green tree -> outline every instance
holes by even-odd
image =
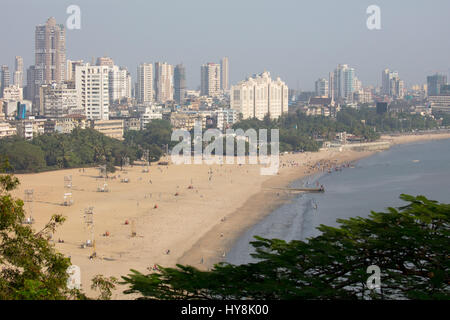
[[[79,291],[66,289],[68,275],[66,271],[70,264],[70,260],[54,250],[48,241],[48,236],[54,232],[56,227],[65,221],[63,217],[55,214],[40,232],[34,232],[30,225],[23,224],[25,216],[23,208],[23,201],[19,199],[14,199],[9,192],[15,189],[19,183],[18,179],[10,175],[0,175],[0,264],[2,268],[0,272],[0,299],[66,299],[79,297]]]
[[[422,196],[415,197],[403,194],[400,198],[409,203],[405,206],[397,209],[389,208],[387,212],[372,212],[368,218],[353,218],[346,220],[338,220],[340,227],[319,226],[322,235],[303,241],[292,241],[288,243],[277,239],[270,240],[257,237],[252,244],[257,250],[252,256],[257,259],[254,263],[238,266],[225,263],[216,264],[211,271],[201,271],[191,266],[178,265],[174,268],[159,267],[160,271],[145,275],[135,270],[127,276],[123,276],[124,284],[128,284],[129,288],[125,293],[140,293],[144,299],[450,299],[450,262],[449,258],[450,238],[449,222],[450,214],[450,205],[429,200]],[[367,267],[377,265],[381,270],[381,289],[377,291],[369,290],[365,284],[368,278]]]
[[[81,290],[67,288],[68,273],[67,269],[71,264],[70,259],[57,252],[49,242],[49,236],[55,232],[56,228],[64,222],[65,218],[60,215],[53,215],[49,222],[40,231],[35,232],[30,225],[24,224],[25,216],[22,200],[13,198],[10,192],[17,188],[19,180],[11,174],[0,174],[0,267],[0,300],[48,300],[89,299]],[[111,298],[112,292],[117,281],[114,277],[107,278],[97,274],[92,280],[92,289],[100,291],[97,299],[107,300]],[[4,172],[9,166],[8,160],[4,160],[2,168],[0,172]]]

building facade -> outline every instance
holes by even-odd
[[[2,65],[0,71],[0,97],[3,97],[3,90],[8,87],[10,86],[10,74],[9,67],[6,65]]]
[[[220,64],[212,63],[208,63],[201,66],[201,91],[199,95],[204,96],[214,97],[219,95],[221,91],[221,68]]]
[[[91,128],[107,136],[112,138],[121,140],[123,139],[124,129],[124,121],[120,119],[114,120],[97,120],[91,121]]]
[[[160,103],[165,103],[173,100],[174,94],[174,85],[173,81],[174,75],[174,70],[173,66],[165,62],[155,62],[155,93],[156,101]]]
[[[262,73],[239,83],[231,87],[231,93],[230,100],[231,108],[235,110],[238,114],[242,114],[242,119],[255,118],[262,120],[267,114],[273,119],[280,117],[283,114],[288,112],[288,86],[279,78],[272,80],[270,76],[270,73],[266,71]]]
[[[228,57],[223,57],[220,62],[221,72],[221,89],[225,91],[227,91],[229,88],[229,64]]]
[[[318,79],[315,83],[315,90],[316,96],[321,97],[328,97],[329,95],[329,89],[328,80],[324,78],[320,78],[322,79]]]
[[[23,84],[24,76],[23,78],[24,73],[23,62],[23,58],[20,56],[16,56],[15,59],[15,70],[13,80],[14,85],[18,87],[23,88]]]
[[[217,128],[222,131],[227,129],[231,127],[232,125],[238,121],[238,115],[236,110],[232,109],[223,109],[225,108],[217,110]]]
[[[153,102],[154,97],[153,74],[153,65],[150,63],[141,63],[137,68],[136,98],[139,104],[148,104]]]
[[[333,95],[333,100],[340,101],[344,100],[348,101],[352,101],[353,97],[353,93],[355,90],[354,85],[355,87],[355,69],[350,67],[345,64],[341,65],[338,65],[333,74],[333,76],[330,76],[330,80],[329,86]]]
[[[76,67],[75,76],[75,83],[78,99],[78,107],[83,109],[88,120],[109,120],[109,66],[92,66],[88,64],[85,65]]]
[[[428,96],[437,96],[441,94],[441,87],[447,84],[447,76],[442,74],[436,73],[435,75],[429,76],[427,78],[427,90]]]
[[[124,98],[131,98],[131,76],[127,69],[123,67],[119,67],[114,65],[111,67],[109,67],[109,94],[110,104],[111,104]]]
[[[388,69],[382,70],[382,81],[381,94],[387,96],[399,99],[403,98],[405,90],[404,86],[404,82],[401,80],[397,71],[391,71]]]
[[[55,18],[52,17],[47,20],[46,24],[37,26],[35,32],[35,52],[34,79],[34,83],[37,87],[34,91],[35,96],[33,101],[38,109],[39,97],[39,86],[45,84],[58,83],[62,83],[66,78],[65,74],[66,70],[66,41],[65,28],[63,24],[57,24]]]
[[[183,105],[185,100],[186,90],[186,73],[185,68],[182,64],[178,64],[175,68],[174,73],[174,99],[179,105]]]
[[[75,110],[80,110],[84,115],[84,109],[79,108],[78,104],[78,100],[77,91],[75,88],[70,88],[66,83],[58,84],[55,83],[50,85],[44,85],[40,87],[40,105],[41,109],[39,113],[46,117],[53,118],[58,118],[65,117],[75,112]]]

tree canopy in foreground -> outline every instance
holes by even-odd
[[[159,271],[148,274],[143,274],[135,270],[127,276],[122,277],[129,288],[125,293],[140,293],[144,299],[323,299],[450,299],[449,255],[450,239],[449,225],[450,205],[436,202],[420,196],[401,195],[401,199],[409,203],[405,206],[397,209],[388,207],[387,212],[372,212],[368,218],[339,219],[340,227],[319,226],[322,235],[303,241],[295,241],[287,242],[275,239],[270,240],[257,237],[252,244],[257,251],[251,255],[258,260],[254,263],[238,266],[225,263],[216,264],[211,271],[201,271],[191,266],[178,265],[174,268],[159,267]],[[369,276],[366,269],[372,265],[378,266],[381,271],[381,289],[368,290],[367,283]]]
[[[9,193],[19,185],[19,180],[11,174],[0,174],[0,300],[54,300],[77,299],[90,299],[80,290],[67,288],[67,281],[69,277],[67,270],[71,263],[70,259],[55,250],[54,246],[49,241],[50,236],[55,232],[56,228],[64,222],[65,218],[60,215],[53,215],[49,222],[39,231],[35,231],[29,224],[25,224],[25,213],[22,200],[15,198]],[[92,289],[100,291],[99,299],[105,300],[111,297],[115,281],[114,277],[106,278],[98,274],[92,280]],[[6,160],[0,168],[0,173],[5,171],[10,166]]]

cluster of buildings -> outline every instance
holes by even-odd
[[[135,83],[126,67],[116,65],[112,58],[104,56],[88,62],[81,60],[71,60],[66,58],[66,33],[65,26],[57,23],[54,18],[49,18],[45,24],[37,26],[35,30],[35,61],[27,70],[24,78],[24,65],[22,57],[16,57],[15,69],[12,82],[8,66],[2,65],[0,71],[0,137],[8,136],[17,134],[31,140],[34,135],[53,132],[68,133],[77,127],[84,128],[91,127],[111,137],[122,139],[125,130],[140,130],[155,119],[169,120],[174,128],[192,129],[199,122],[203,128],[215,127],[224,130],[239,120],[255,117],[262,119],[267,115],[275,118],[288,111],[288,87],[279,78],[272,80],[268,72],[257,75],[230,88],[228,57],[223,57],[219,63],[210,62],[200,66],[200,90],[188,90],[186,86],[186,68],[181,64],[173,65],[166,62],[142,63],[137,66]]]
[[[186,69],[182,64],[172,65],[166,62],[142,63],[138,65],[135,83],[126,67],[115,65],[112,58],[106,56],[93,59],[90,63],[82,60],[71,60],[66,58],[66,32],[64,24],[58,24],[54,18],[49,18],[46,23],[35,27],[35,55],[34,64],[29,66],[24,77],[24,63],[22,57],[15,57],[15,69],[12,75],[7,65],[0,66],[0,137],[18,135],[31,140],[34,135],[54,132],[67,133],[77,127],[84,128],[90,127],[114,138],[122,138],[125,130],[141,130],[151,121],[157,119],[169,120],[175,128],[192,129],[196,123],[201,123],[203,127],[217,127],[223,130],[235,123],[241,110],[238,105],[235,109],[230,108],[229,93],[229,62],[227,57],[222,58],[219,63],[206,63],[200,67],[200,90],[188,90],[186,86]],[[270,111],[276,112],[282,107],[273,102]]]
[[[363,87],[362,84],[355,75],[355,69],[345,64],[336,66],[338,67],[330,73],[328,78],[319,78],[315,83],[315,90],[297,104],[297,108],[309,115],[331,116],[332,118],[339,111],[342,105],[353,107],[357,107],[363,105],[375,106],[381,104],[389,106],[390,110],[395,108],[404,111],[408,111],[425,115],[432,115],[433,112],[450,112],[450,87],[448,84],[446,76],[438,73],[427,77],[427,84],[422,86],[418,85],[414,85],[410,90],[407,90],[404,82],[400,77],[398,72],[388,69],[384,69],[381,74],[381,87]]]
[[[437,74],[428,77],[426,86],[414,86],[408,92],[397,71],[382,70],[381,87],[363,87],[353,67],[341,63],[325,78],[318,79],[315,83],[315,92],[303,93],[304,99],[296,104],[295,93],[279,78],[272,79],[270,73],[265,71],[230,86],[229,75],[229,60],[224,56],[219,63],[211,62],[200,65],[200,87],[196,90],[189,90],[186,85],[186,70],[183,64],[172,65],[166,62],[142,63],[137,65],[135,82],[126,67],[116,65],[112,58],[105,56],[89,61],[66,59],[66,26],[57,23],[54,18],[49,18],[45,24],[37,26],[35,30],[35,62],[25,70],[22,57],[16,56],[12,75],[7,65],[0,65],[0,137],[19,135],[29,139],[38,134],[54,132],[68,133],[76,127],[93,128],[111,137],[121,139],[125,130],[140,130],[155,119],[169,120],[174,128],[192,129],[196,123],[205,128],[216,127],[223,131],[242,119],[256,118],[262,120],[266,117],[275,119],[288,112],[289,106],[293,110],[299,109],[308,115],[334,117],[343,105],[355,107],[362,104],[374,105],[378,102],[398,103],[418,101],[418,107],[425,106],[425,112],[432,110],[450,112],[450,88],[445,75]]]

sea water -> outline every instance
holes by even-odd
[[[319,234],[317,227],[322,224],[330,226],[339,226],[335,219],[357,217],[367,217],[371,211],[385,211],[387,207],[399,207],[405,204],[399,197],[402,193],[412,195],[423,195],[431,199],[450,204],[450,139],[394,145],[392,148],[356,162],[353,168],[344,168],[340,171],[327,172],[293,182],[290,187],[316,187],[317,182],[325,187],[325,193],[309,194],[298,195],[291,201],[280,207],[244,233],[236,242],[226,257],[226,262],[237,264],[242,264],[256,261],[249,255],[254,251],[250,243],[255,235],[270,239],[274,238],[286,240],[304,240]]]

